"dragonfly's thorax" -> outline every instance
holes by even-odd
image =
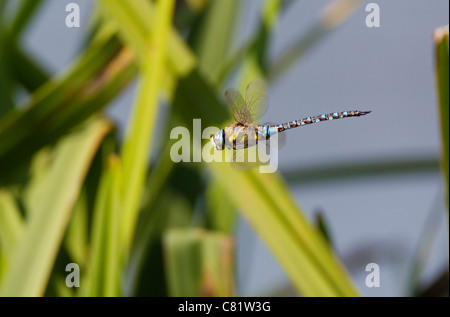
[[[229,149],[233,149],[246,148],[252,145],[257,144],[258,138],[258,133],[254,126],[249,126],[233,124],[225,128],[225,147]]]
[[[276,127],[267,125],[250,125],[239,123],[233,123],[225,128],[220,130],[215,134],[211,137],[211,141],[214,146],[217,150],[230,149],[244,149],[252,146],[257,145],[259,140],[266,140],[272,135],[277,132]]]

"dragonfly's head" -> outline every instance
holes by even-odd
[[[210,137],[211,142],[217,150],[223,150],[225,147],[225,131],[224,129],[220,129],[220,130]]]

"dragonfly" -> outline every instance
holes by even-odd
[[[258,78],[249,83],[245,92],[245,99],[237,89],[231,88],[225,91],[225,95],[227,102],[232,109],[232,112],[235,122],[211,135],[210,140],[217,150],[224,150],[225,148],[231,150],[243,150],[256,145],[260,142],[267,142],[271,137],[287,130],[320,122],[344,118],[364,116],[372,111],[360,111],[356,110],[336,112],[314,116],[279,124],[255,124],[266,112],[269,104],[266,84],[264,80]]]

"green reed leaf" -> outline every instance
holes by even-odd
[[[42,296],[44,292],[69,219],[91,161],[103,138],[111,128],[110,122],[103,120],[92,120],[82,128],[62,139],[58,144],[55,150],[53,163],[41,184],[44,188],[40,203],[30,207],[36,209],[30,212],[31,216],[27,224],[27,229],[23,234],[11,260],[10,265],[3,282],[2,295],[7,296]]]

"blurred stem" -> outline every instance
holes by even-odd
[[[214,75],[221,64],[217,62],[224,60],[227,55],[234,32],[234,26],[238,10],[239,12],[240,1],[231,0],[225,1],[213,1],[209,3],[191,32],[189,41],[198,58],[199,63],[198,66],[200,71],[212,82],[217,82],[217,78]]]
[[[362,2],[361,0],[337,0],[329,3],[322,11],[317,22],[307,30],[306,34],[302,34],[295,40],[293,42],[270,67],[269,72],[269,76],[270,81],[274,81],[279,77],[307,52],[308,52],[329,34],[334,29],[344,22],[351,14],[353,14]]]
[[[255,72],[252,72],[255,77],[263,77],[267,70],[267,57],[268,47],[270,40],[271,31],[278,20],[282,7],[280,0],[266,0],[263,5],[260,22],[256,33],[244,45],[228,56],[226,60],[222,63],[219,68],[215,70],[214,78],[217,78],[216,83],[220,84],[228,77],[239,64],[243,64],[242,66],[244,69],[249,67],[250,61],[253,65],[252,68],[259,69]],[[246,73],[245,69],[243,72]]]
[[[124,292],[124,296],[131,296],[136,295],[142,272],[150,245],[157,239],[159,239],[164,227],[164,223],[167,217],[167,208],[156,208],[157,204],[163,204],[170,201],[165,195],[168,181],[174,167],[174,162],[167,159],[170,152],[170,142],[166,146],[162,151],[158,162],[150,173],[147,179],[146,191],[144,197],[142,212],[140,218],[139,224],[136,229],[135,240],[131,251],[129,263],[127,270],[127,278],[125,279]]]
[[[9,260],[14,250],[17,246],[17,244],[23,233],[25,226],[25,224],[19,209],[10,191],[0,188],[0,242],[4,256]]]
[[[441,166],[446,185],[446,191],[447,195],[446,197],[447,205],[448,207],[449,179],[449,25],[436,29],[434,36],[435,41],[436,67],[436,72],[439,100],[439,105],[441,125],[442,149]]]
[[[439,168],[439,163],[437,158],[421,158],[399,157],[401,158],[381,159],[377,161],[352,162],[339,165],[335,163],[333,164],[325,164],[309,168],[295,168],[282,170],[281,173],[286,181],[297,185],[304,184],[309,184],[315,182],[326,182],[334,180],[339,180],[355,178],[366,178],[371,176],[380,177],[378,176],[401,174],[423,173],[438,172]]]
[[[13,46],[10,48],[14,51],[13,53],[14,57],[11,62],[12,62],[13,75],[15,80],[22,85],[28,92],[32,93],[46,82],[50,77],[48,73],[26,53],[22,49],[17,46]]]
[[[441,213],[442,209],[440,208],[441,204],[441,195],[436,195],[436,198],[433,203],[422,227],[419,233],[418,232],[417,246],[411,262],[409,270],[409,276],[407,279],[407,284],[405,287],[407,296],[416,296],[420,291],[420,280],[426,266],[430,261],[430,254],[433,248],[436,244],[438,230],[435,229],[438,228],[443,216]]]
[[[13,21],[11,25],[8,39],[12,45],[13,44],[16,43],[20,35],[31,20],[31,17],[43,2],[42,0],[25,0],[21,1],[21,5],[16,16]]]
[[[0,27],[1,29],[4,19],[4,13],[7,1],[8,0],[0,0]]]
[[[284,53],[279,57],[277,59],[270,67],[268,75],[270,81],[275,81],[298,60],[302,58],[304,54],[312,49],[319,41],[323,39],[328,32],[328,30],[322,28],[319,22],[311,27],[307,32],[296,40],[294,42],[290,47],[286,49]]]
[[[448,298],[449,290],[449,271],[447,267],[428,287],[416,293],[415,296],[422,297],[432,297],[447,296]]]
[[[14,88],[11,72],[12,72],[10,62],[10,55],[8,50],[3,48],[8,48],[6,36],[7,37],[4,29],[0,27],[0,70],[0,94],[1,98],[0,109],[0,125],[1,123],[1,119],[5,114],[14,109],[13,92],[13,86]]]
[[[16,68],[17,64],[14,64],[16,49],[19,38],[24,29],[31,20],[32,15],[43,1],[41,0],[35,0],[33,1],[21,1],[17,14],[10,25],[4,25],[7,23],[3,23],[5,19],[2,17],[0,24],[0,48],[0,68],[2,71],[0,75],[0,94],[2,97],[0,108],[0,117],[14,108],[14,104],[13,93],[14,89],[13,74]],[[27,69],[27,75],[31,77],[35,76],[34,69]],[[1,1],[0,6],[1,13],[2,13],[7,1]]]
[[[331,3],[323,9],[318,21],[303,34],[293,41],[293,44],[285,50],[277,60],[269,65],[266,65],[267,59],[265,55],[267,51],[267,47],[270,41],[270,31],[276,23],[280,12],[288,8],[292,1],[267,0],[263,8],[261,24],[256,34],[245,44],[226,59],[215,75],[218,83],[223,82],[230,73],[244,60],[248,60],[247,56],[252,52],[257,54],[257,63],[260,69],[257,73],[262,71],[266,76],[269,81],[275,81],[288,70],[306,53],[326,37],[332,30],[336,28],[350,16],[362,2],[361,0],[338,0]]]
[[[123,232],[124,244],[128,252],[133,235],[140,204],[140,198],[143,190],[147,166],[147,160],[150,155],[153,131],[157,114],[158,106],[158,92],[160,88],[160,81],[164,68],[164,62],[166,55],[166,49],[173,11],[174,5],[174,0],[160,0],[157,4],[157,14],[154,22],[154,26],[150,35],[147,59],[142,63],[141,70],[142,75],[141,82],[141,86],[138,94],[133,116],[128,126],[128,132],[124,144],[122,153],[123,165],[123,181],[122,185],[123,205]]]

